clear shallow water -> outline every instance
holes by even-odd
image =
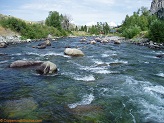
[[[120,45],[115,45],[111,43],[107,44],[103,44],[97,43],[96,45],[92,45],[84,43],[80,43],[80,38],[64,38],[54,42],[52,42],[52,46],[45,49],[35,49],[31,47],[36,45],[40,42],[32,42],[34,43],[12,45],[5,49],[0,49],[0,53],[4,53],[8,54],[0,57],[0,118],[15,119],[39,119],[46,123],[71,123],[75,122],[88,123],[92,122],[113,123],[163,123],[164,119],[164,60],[155,57],[157,54],[164,53],[162,50],[153,50],[146,47],[137,46],[132,44],[124,43]],[[22,59],[27,60],[34,60],[53,61],[58,67],[59,71],[57,75],[41,76],[36,74],[34,68],[28,68],[12,69],[7,67],[11,62]],[[85,57],[73,57],[65,56],[63,52],[66,46],[77,47],[77,46],[85,53]]]

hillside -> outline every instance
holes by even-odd
[[[15,32],[10,30],[11,29],[7,29],[1,26],[0,27],[0,36],[12,36],[19,35],[19,34]]]

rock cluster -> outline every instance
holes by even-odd
[[[36,69],[36,71],[37,73],[43,75],[52,74],[57,72],[57,66],[53,63],[49,61],[44,61],[46,62],[42,61],[32,61],[20,60],[16,60],[18,61],[14,61],[14,62],[10,64],[10,68],[22,68],[34,66],[38,67]]]
[[[135,41],[131,41],[132,43],[140,46],[146,46],[152,49],[164,49],[164,43],[158,43],[151,41],[150,41],[147,39],[141,39],[137,42]]]

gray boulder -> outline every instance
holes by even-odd
[[[84,56],[84,54],[81,50],[73,48],[66,48],[64,52],[65,55],[74,56]]]
[[[36,70],[37,73],[43,75],[56,73],[57,71],[57,66],[53,63],[49,61],[45,61],[47,62],[43,62]]]
[[[17,68],[26,67],[35,66],[39,65],[43,63],[42,61],[32,61],[20,60],[16,60],[18,61],[14,61],[14,62],[10,64],[10,68]]]

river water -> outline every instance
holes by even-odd
[[[164,59],[156,58],[155,56],[164,52],[163,50],[153,50],[146,47],[137,46],[133,44],[125,43],[118,45],[111,43],[104,44],[98,43],[94,45],[79,42],[80,38],[63,38],[56,41],[52,41],[52,46],[48,47],[45,49],[35,49],[31,47],[36,45],[40,42],[25,43],[21,44],[11,45],[8,48],[0,49],[0,53],[4,53],[7,55],[0,56],[0,119],[24,119],[43,120],[44,123],[122,123],[164,123]],[[58,68],[58,74],[43,76],[36,74],[35,68],[9,68],[10,63],[17,60],[33,60],[50,61],[56,64]],[[66,46],[77,47],[84,52],[85,56],[83,57],[72,57],[64,55],[64,50]],[[93,37],[89,37],[89,41]]]

